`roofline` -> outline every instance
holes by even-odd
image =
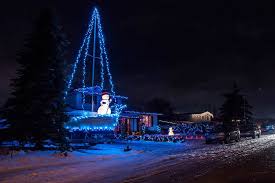
[[[189,114],[199,114],[208,113],[213,114],[211,112],[207,111],[203,111],[199,112],[176,112],[174,113],[180,115]]]
[[[138,114],[142,114],[140,115],[144,114],[155,115],[164,115],[161,113],[148,112],[144,112],[132,111],[124,111],[124,113],[129,113]]]

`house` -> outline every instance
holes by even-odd
[[[70,127],[84,128],[89,129],[95,130],[100,129],[114,129],[118,133],[130,134],[142,132],[142,127],[152,128],[158,126],[158,116],[161,114],[155,113],[146,112],[128,111],[122,111],[119,116],[117,125],[114,121],[115,118],[109,117],[100,117],[100,119],[95,119],[97,109],[101,106],[102,95],[103,91],[98,85],[94,87],[80,88],[72,91],[68,97],[67,101],[68,105],[68,113],[71,117],[71,119],[79,119],[76,121],[71,123]],[[110,103],[110,107],[113,111],[112,107],[113,103],[120,104],[126,104],[128,97],[117,95],[110,95],[113,101]],[[85,99],[84,101],[83,95],[85,93]]]
[[[212,121],[213,117],[214,118],[213,114],[207,111],[203,112],[199,112],[183,113],[176,113],[174,119],[175,117],[175,121],[182,121],[199,122],[207,122]]]

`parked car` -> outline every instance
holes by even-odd
[[[270,133],[274,133],[275,132],[275,128],[274,125],[270,124],[271,125],[266,125],[262,130],[262,132]]]
[[[215,127],[205,135],[206,143],[208,144],[213,142],[226,143],[230,143],[232,141],[236,141],[237,143],[240,139],[240,130],[237,128],[225,128],[221,125],[219,125]]]
[[[254,140],[256,137],[260,138],[261,134],[261,129],[256,125],[247,125],[249,126],[242,127],[241,130],[241,137],[252,137]]]

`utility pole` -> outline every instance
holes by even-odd
[[[96,49],[96,27],[97,19],[95,19],[94,24],[94,32],[93,47],[93,56],[92,71],[92,91],[94,86],[94,78],[95,66],[95,62],[96,54],[95,56],[96,52],[95,53]],[[92,92],[92,112],[94,112],[94,92],[93,90]]]

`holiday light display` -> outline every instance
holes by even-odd
[[[71,129],[100,130],[113,130],[118,122],[119,116],[123,109],[126,108],[126,105],[116,103],[116,98],[124,98],[121,96],[115,96],[114,85],[110,69],[110,65],[105,45],[105,39],[103,33],[100,16],[97,8],[94,8],[92,12],[88,27],[77,55],[76,59],[73,65],[72,72],[69,79],[66,93],[65,98],[69,94],[67,93],[73,91],[82,93],[81,107],[84,112],[77,115],[72,115],[71,121],[66,127]],[[72,86],[73,81],[77,81],[75,78],[77,70],[78,71],[82,72],[81,88],[73,89]],[[100,60],[100,82],[99,86],[96,85],[95,80],[95,64],[96,60]],[[87,57],[91,57],[92,73],[92,79],[91,83],[87,83]],[[92,95],[92,103],[91,101],[92,110],[91,112],[87,111],[84,104],[86,103],[86,94]],[[94,95],[102,95],[102,99],[100,103],[98,110],[94,110]],[[109,84],[105,84],[105,77],[107,76]],[[104,92],[103,90],[110,91],[110,95],[108,92]],[[112,101],[112,107],[110,105]]]
[[[101,64],[101,85],[100,83],[101,88],[104,88],[104,74],[105,76],[104,68],[106,68],[108,77],[109,77],[109,82],[111,87],[110,90],[112,95],[115,95],[114,89],[114,85],[112,80],[112,76],[110,70],[110,65],[107,53],[105,46],[105,41],[102,29],[100,17],[99,13],[97,9],[98,8],[94,8],[92,15],[92,17],[89,24],[88,29],[84,37],[83,42],[79,50],[77,55],[76,60],[73,66],[73,71],[69,80],[68,84],[67,91],[71,89],[72,82],[74,78],[77,68],[77,67],[82,57],[83,65],[83,79],[82,77],[83,88],[85,88],[86,84],[85,86],[86,62],[87,56],[91,56],[93,59],[93,65],[94,63],[94,59],[99,59]],[[89,54],[89,50],[90,42],[92,31],[96,32],[99,34],[94,34],[94,38],[93,53],[95,54],[91,55]],[[96,39],[95,41],[96,35],[99,39],[100,57],[96,57],[95,55],[96,43]],[[83,55],[83,48],[85,48],[85,52]]]
[[[194,123],[175,123],[161,120],[159,121],[164,122],[169,124],[173,124],[173,132],[175,132],[181,134],[185,136],[190,136],[188,135],[194,136],[204,134],[208,131],[207,130],[214,128],[213,127],[213,125],[211,125],[207,122],[203,122],[199,123],[200,122]],[[170,128],[169,129],[170,131]]]

